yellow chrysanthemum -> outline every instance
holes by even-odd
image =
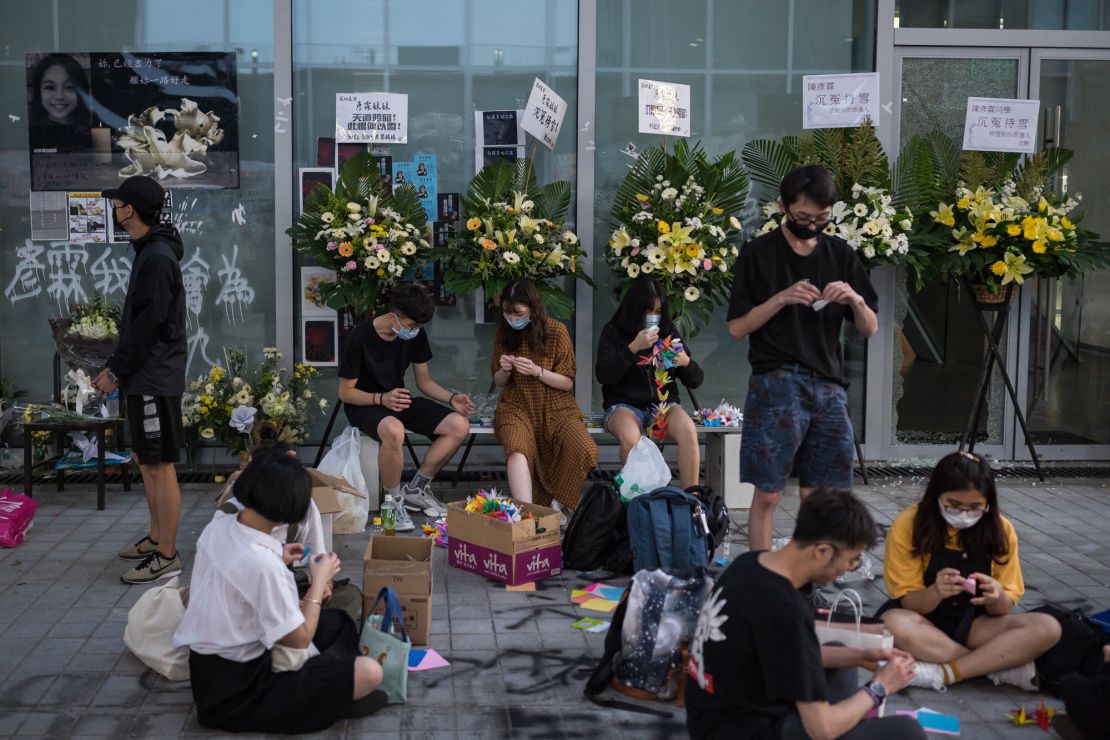
[[[637,201],[641,202],[646,202],[650,200],[650,196],[643,194],[636,194],[635,197]]]
[[[670,224],[663,220],[659,220],[657,225],[659,233],[664,234],[670,233],[671,229]]]
[[[467,221],[466,225],[469,231],[474,231],[478,230],[481,226],[481,219],[476,217],[472,217]]]
[[[1063,228],[1069,230],[1073,230],[1076,226],[1066,217],[1062,217],[1060,223]]]
[[[1015,224],[1011,224],[1007,226],[1007,234],[1010,236],[1017,236],[1022,233],[1022,229],[1019,225]]]
[[[997,245],[998,241],[996,237],[992,235],[987,235],[983,237],[979,245],[983,248],[988,248]]]
[[[991,266],[991,270],[995,275],[1000,276],[1004,275],[1006,271],[1006,265],[1002,260],[997,261]]]
[[[1033,252],[1037,254],[1044,254],[1047,250],[1047,245],[1044,241],[1038,240],[1032,243],[1031,247]]]

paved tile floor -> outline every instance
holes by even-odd
[[[122,585],[117,576],[128,566],[114,554],[144,532],[147,510],[140,486],[135,493],[110,492],[107,511],[97,512],[92,487],[75,486],[61,494],[39,489],[40,508],[33,531],[20,547],[0,551],[0,736],[172,737],[209,735],[196,721],[188,685],[166,682],[127,653],[122,638],[128,610],[144,589]],[[591,581],[572,571],[543,582],[535,593],[517,593],[446,565],[444,550],[437,549],[432,645],[453,664],[450,668],[409,674],[409,705],[390,707],[375,717],[336,723],[325,736],[450,738],[617,737],[655,738],[684,737],[682,712],[669,719],[598,708],[582,699],[583,672],[598,658],[604,635],[587,635],[569,627],[580,616],[602,616],[570,604],[570,590]],[[1007,482],[1002,491],[1003,507],[1017,527],[1028,591],[1024,607],[1047,601],[1087,608],[1110,606],[1110,489],[1104,481],[1078,480],[1039,485]],[[1041,736],[1037,728],[1011,728],[1005,714],[1020,702],[1033,706],[1040,697],[975,679],[944,694],[915,689],[892,698],[888,711],[924,706],[960,715],[966,738]],[[923,481],[887,481],[858,490],[884,526],[919,495]],[[213,486],[185,487],[180,546],[189,573],[195,539],[212,514]],[[357,579],[368,534],[337,537],[344,573]],[[870,608],[883,602],[879,543],[875,582],[857,584]],[[775,520],[779,532],[790,532],[798,498],[790,496]],[[742,535],[735,533],[733,553],[740,551]],[[464,496],[463,486],[446,497]]]

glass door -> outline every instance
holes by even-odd
[[[1043,280],[1027,291],[1021,306],[1022,336],[1028,338],[1028,352],[1023,354],[1019,376],[1019,397],[1024,399],[1030,434],[1040,456],[1049,459],[1110,459],[1110,270],[1102,270],[1077,279]],[[1105,132],[1110,129],[1110,97],[1106,93],[1110,70],[1110,50],[1036,49],[1032,50],[1029,98],[1040,99],[1044,145],[1055,143],[1077,153],[1056,181],[1058,191],[1082,194],[1083,228],[1100,234],[1103,241],[1110,240],[1110,184],[1104,175],[1110,168],[1110,149],[1105,146]],[[1016,459],[1028,459],[1023,439],[1014,440]]]
[[[938,446],[954,449],[966,427],[987,343],[979,319],[966,292],[950,281],[931,280],[919,292],[907,287],[904,273],[896,280],[889,401],[891,423],[885,453],[887,459],[937,455]],[[895,77],[898,86],[895,98],[895,140],[899,147],[915,135],[938,129],[961,141],[967,96],[1023,98],[1027,90],[1028,50],[1019,48],[899,47],[895,48]],[[1002,458],[1011,449],[1013,414],[1000,374],[996,371],[991,381],[988,401],[976,435],[976,451]],[[1016,367],[1017,321],[1010,320],[1002,348],[1008,369]]]

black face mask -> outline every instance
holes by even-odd
[[[798,238],[802,240],[807,240],[815,238],[820,233],[816,229],[799,224],[792,220],[786,220],[786,227]]]

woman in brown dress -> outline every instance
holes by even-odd
[[[494,417],[495,432],[506,453],[509,489],[516,499],[546,505],[549,501],[558,510],[576,508],[584,481],[598,463],[597,447],[583,424],[573,393],[576,364],[573,347],[567,329],[559,321],[546,317],[538,292],[530,280],[522,279],[508,285],[501,295],[502,316],[496,333],[491,365],[494,381],[503,388]]]

